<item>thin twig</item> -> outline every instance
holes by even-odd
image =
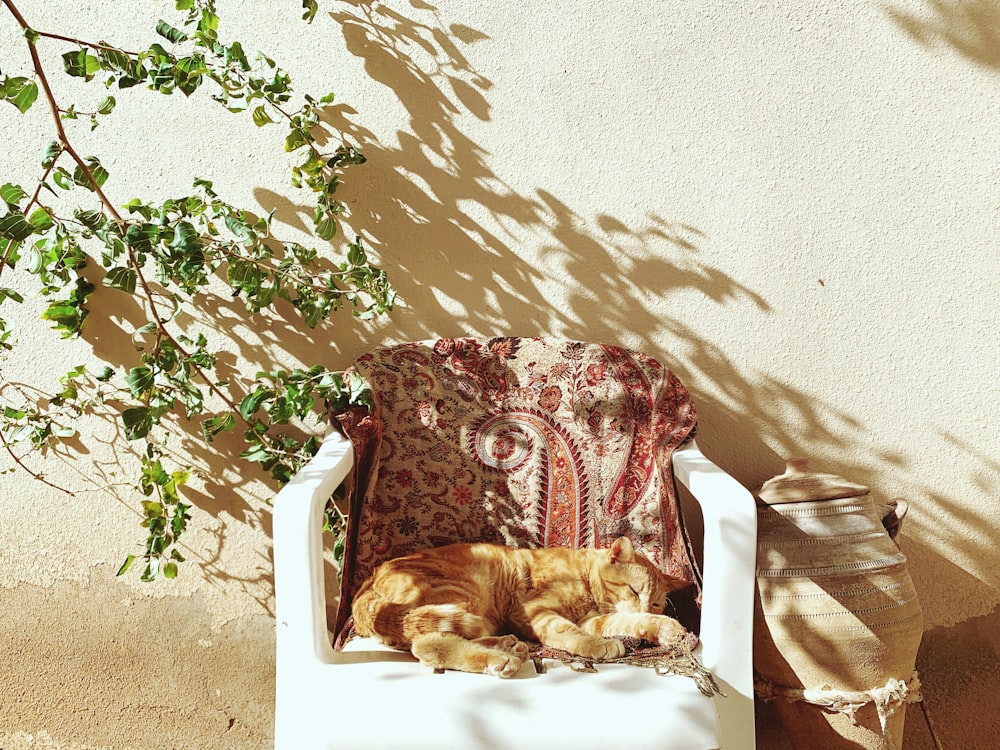
[[[50,32],[34,30],[41,37],[68,42],[83,47],[88,47],[92,49],[115,52],[119,52],[130,57],[138,57],[140,53],[132,52],[99,42],[95,43]]]
[[[73,492],[65,488],[55,484],[46,479],[41,473],[36,472],[26,465],[21,458],[16,454],[3,433],[2,429],[0,429],[0,442],[17,466],[26,472],[36,480],[50,487],[66,494],[72,497],[76,497]]]
[[[59,115],[61,110],[56,101],[34,42],[30,37],[26,37],[33,66],[49,106],[56,129],[58,139],[64,150],[80,168],[89,184],[116,224],[123,230],[128,224],[102,189],[86,161],[81,157],[69,139]],[[183,357],[190,359],[189,353],[169,331],[155,303],[155,296],[130,246],[127,250],[129,262],[143,291],[153,321],[165,337]],[[235,404],[197,364],[191,363],[192,367],[209,389],[231,409],[235,409]],[[11,0],[0,0],[7,7],[24,30],[32,29]]]

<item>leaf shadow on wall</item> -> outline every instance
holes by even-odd
[[[828,455],[858,456],[858,446],[868,446],[867,458],[855,463],[831,461],[816,469],[838,473],[879,489],[885,486],[885,472],[918,474],[913,457],[891,444],[879,445],[851,405],[824,400],[766,372],[753,371],[741,364],[739,352],[726,352],[700,331],[698,321],[653,314],[648,300],[698,292],[711,303],[701,306],[706,316],[744,310],[748,319],[770,312],[767,301],[717,268],[700,261],[699,247],[708,241],[704,229],[648,211],[645,225],[633,228],[609,212],[583,217],[551,190],[517,191],[497,172],[486,149],[469,136],[463,122],[489,119],[492,82],[473,65],[476,44],[489,44],[487,35],[463,25],[449,24],[437,9],[423,3],[406,15],[383,4],[354,1],[330,16],[339,23],[348,50],[362,61],[367,74],[392,94],[410,119],[391,142],[356,123],[356,112],[343,104],[329,109],[325,123],[364,150],[370,161],[350,176],[344,188],[352,223],[376,251],[407,306],[386,323],[336,333],[339,351],[361,353],[390,339],[411,340],[443,335],[526,335],[551,333],[580,339],[627,343],[661,356],[692,390],[699,412],[703,447],[727,469],[751,489],[782,469],[783,458],[822,450]],[[969,527],[984,528],[989,519],[971,517],[958,503],[912,481],[908,483],[955,528],[939,550],[960,549],[963,556],[983,555]],[[904,547],[929,563],[945,562],[941,554],[904,538]],[[541,248],[537,262],[527,262],[516,250],[524,239]],[[963,571],[949,580],[971,587],[989,586]],[[544,292],[562,284],[558,305],[552,304]]]
[[[886,6],[885,11],[890,18],[915,41],[928,48],[943,46],[953,50],[974,63],[993,69],[1000,69],[1000,4],[995,0],[927,0],[925,12],[919,14],[906,11],[894,6]]]
[[[622,343],[661,356],[693,391],[701,416],[706,447],[731,447],[717,455],[748,484],[759,483],[781,466],[781,460],[761,439],[766,433],[785,456],[800,452],[807,441],[851,445],[862,426],[846,412],[762,373],[747,373],[737,360],[699,333],[698,321],[660,314],[675,296],[696,293],[709,303],[700,307],[707,316],[728,307],[747,311],[748,316],[767,314],[771,308],[763,298],[721,270],[702,262],[699,249],[708,239],[699,227],[663,217],[651,206],[641,227],[631,226],[609,212],[583,217],[551,190],[517,191],[495,170],[490,153],[466,133],[468,117],[489,121],[491,81],[474,66],[475,46],[490,42],[486,33],[446,20],[438,9],[423,2],[407,15],[382,3],[353,0],[331,15],[341,29],[347,49],[362,61],[366,74],[389,91],[409,118],[392,143],[359,124],[352,108],[341,104],[327,109],[325,123],[349,143],[359,145],[370,161],[349,175],[343,189],[352,225],[376,251],[406,306],[371,328],[347,327],[336,332],[338,350],[359,353],[392,339],[415,340],[442,335],[562,335],[583,340]],[[295,226],[310,208],[289,206],[278,218]],[[738,462],[749,455],[758,456],[756,468],[740,473]],[[523,242],[540,249],[528,260],[516,251]]]
[[[340,26],[347,49],[362,61],[367,74],[397,100],[409,118],[391,143],[355,122],[358,113],[343,104],[328,108],[325,120],[331,138],[342,137],[361,146],[370,161],[350,171],[340,194],[352,212],[350,222],[376,251],[405,304],[389,320],[361,326],[344,315],[314,330],[303,329],[287,305],[282,315],[255,317],[253,332],[244,332],[246,314],[239,299],[211,297],[199,322],[236,342],[241,356],[261,369],[291,366],[295,360],[339,368],[366,350],[391,340],[411,340],[443,335],[529,335],[550,333],[574,338],[625,343],[661,356],[692,389],[701,418],[703,446],[727,469],[752,488],[782,467],[778,455],[796,455],[815,445],[847,449],[864,438],[864,426],[846,410],[763,373],[746,371],[737,353],[725,352],[699,331],[699,322],[651,313],[650,300],[691,293],[703,295],[705,316],[732,307],[755,316],[769,312],[768,302],[721,270],[701,262],[699,249],[707,240],[704,229],[664,217],[651,207],[642,226],[631,226],[611,213],[582,216],[551,190],[516,191],[491,165],[491,155],[462,129],[468,118],[489,122],[491,81],[472,64],[475,45],[490,43],[487,35],[464,24],[448,23],[432,5],[413,3],[408,16],[380,4],[354,0],[329,16]],[[233,488],[263,475],[256,467],[233,459],[243,448],[238,435],[221,435],[212,446],[201,441],[198,424],[178,421],[176,446],[206,470],[205,486],[194,494],[195,505],[218,521],[211,531],[213,551],[200,560],[208,576],[229,582],[234,578],[218,564],[229,519],[270,530],[270,515],[246,503]],[[265,212],[275,208],[277,220],[294,229],[309,226],[312,211],[262,187],[254,192]],[[822,467],[872,484],[884,463],[903,465],[907,459],[889,450],[873,454],[870,465]],[[99,355],[110,361],[129,361],[121,352],[132,348],[127,334],[102,343],[99,327],[84,330]],[[255,576],[241,582],[266,608],[271,564],[262,557]],[[235,399],[246,376],[234,359],[219,362],[218,379],[232,382]],[[539,247],[538,263],[528,261],[515,250],[525,241]],[[112,309],[118,302],[106,295],[108,310],[94,316],[126,318],[133,313]],[[558,306],[548,296],[561,283]],[[136,308],[132,328],[144,321]]]

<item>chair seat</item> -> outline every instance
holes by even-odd
[[[545,660],[545,672],[538,675],[530,659],[515,678],[504,680],[479,674],[455,672],[435,673],[406,653],[390,650],[371,639],[354,639],[334,657],[337,663],[316,665],[300,678],[305,688],[278,706],[303,717],[302,724],[289,715],[282,718],[308,732],[306,718],[327,743],[301,736],[304,746],[343,749],[370,747],[374,736],[380,749],[398,748],[528,750],[642,748],[661,750],[705,750],[718,747],[715,701],[702,694],[692,679],[675,675],[658,675],[653,669],[617,664],[599,664],[596,672],[578,672],[558,661]],[[335,722],[314,721],[318,716],[336,714]]]

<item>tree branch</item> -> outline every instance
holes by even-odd
[[[26,37],[32,64],[46,98],[55,126],[58,140],[65,151],[80,168],[89,184],[113,220],[124,232],[127,222],[118,211],[94,176],[88,164],[78,153],[69,138],[59,115],[61,110],[58,105],[45,72],[34,41],[30,37]],[[185,358],[191,357],[186,350],[167,328],[166,322],[160,314],[155,302],[155,296],[131,247],[127,248],[129,262],[143,291],[153,321],[161,332]],[[235,409],[235,404],[197,364],[191,364],[201,380],[231,409]],[[31,28],[14,4],[12,0],[0,0],[11,12],[23,30],[27,31]]]

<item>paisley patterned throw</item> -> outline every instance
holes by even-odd
[[[338,644],[346,635],[353,593],[382,561],[455,542],[492,542],[514,547],[608,547],[617,536],[626,536],[667,575],[697,581],[684,538],[671,471],[671,453],[692,436],[697,419],[687,391],[671,372],[650,356],[618,347],[545,338],[457,338],[405,344],[377,350],[358,359],[352,366],[370,386],[375,404],[371,412],[358,408],[332,415],[355,445],[355,479],[350,495],[348,540],[342,573],[342,593],[336,628]]]

